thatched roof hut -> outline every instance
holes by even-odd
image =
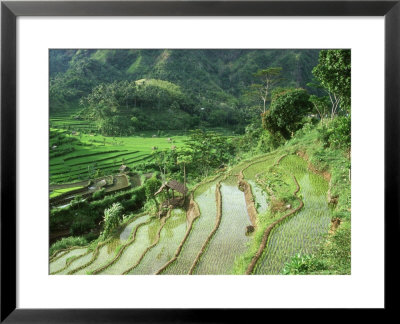
[[[188,191],[188,190],[185,185],[175,180],[170,180],[162,185],[155,194],[156,195],[157,195],[166,189],[167,190],[171,189],[174,191],[176,191],[184,195],[186,195]]]
[[[171,180],[167,182],[166,185],[168,187],[171,189],[183,194],[186,194],[188,190],[185,186],[185,185],[175,180]]]

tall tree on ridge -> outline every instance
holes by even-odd
[[[266,112],[266,104],[269,99],[271,90],[275,85],[281,81],[280,74],[281,76],[282,67],[272,67],[265,69],[261,69],[252,75],[258,78],[262,83],[252,84],[251,87],[250,93],[258,96],[263,102],[263,114],[267,113]]]

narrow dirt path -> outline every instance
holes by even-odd
[[[254,203],[254,198],[250,184],[244,179],[243,171],[244,169],[239,172],[238,177],[238,186],[240,190],[244,193],[247,211],[250,218],[250,220],[255,230],[257,227],[257,221],[258,215],[257,210]]]
[[[276,225],[280,223],[285,219],[293,215],[303,208],[304,204],[303,202],[297,195],[300,189],[300,186],[295,176],[293,176],[293,179],[297,187],[293,194],[297,199],[300,203],[298,207],[292,210],[270,225],[267,228],[264,232],[262,240],[259,248],[255,255],[253,257],[247,269],[245,274],[250,275],[253,271],[255,266],[262,254],[265,248],[270,234],[272,230]],[[279,162],[282,159],[280,158]]]

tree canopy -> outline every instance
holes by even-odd
[[[268,129],[271,133],[275,133],[279,132],[285,139],[289,139],[295,131],[302,127],[301,121],[312,109],[312,105],[309,99],[309,95],[305,89],[294,89],[288,88],[286,89],[276,89],[272,94],[272,98],[270,108],[263,116],[263,122],[264,128]]]
[[[321,84],[324,89],[326,89],[331,100],[332,108],[331,115],[334,116],[339,108],[339,107],[348,112],[350,111],[351,99],[351,54],[350,50],[345,49],[343,50],[321,50],[319,54],[319,63],[312,71],[314,75]]]

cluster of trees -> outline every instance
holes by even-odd
[[[282,86],[306,87],[307,82],[311,82],[311,69],[317,62],[318,50],[235,50],[50,50],[50,112],[65,110],[75,110],[79,105],[80,100],[93,94],[98,86],[108,87],[111,83],[125,81],[129,83],[135,80],[145,79],[160,82],[167,81],[179,87],[181,93],[184,97],[185,103],[179,114],[166,114],[171,106],[176,107],[170,101],[165,106],[159,92],[160,87],[149,88],[141,105],[136,104],[136,112],[132,115],[138,119],[137,125],[131,125],[128,118],[119,118],[119,114],[110,117],[111,121],[99,121],[101,132],[105,135],[111,134],[120,135],[122,129],[130,129],[124,133],[129,134],[135,129],[178,129],[183,130],[197,126],[206,127],[227,127],[240,134],[254,115],[254,112],[243,108],[254,104],[254,100],[241,92],[253,81],[253,75],[261,65],[282,65]],[[152,104],[158,113],[148,116],[145,109]],[[170,91],[161,95],[168,95]],[[161,98],[157,100],[154,96]]]
[[[262,127],[268,134],[262,134],[257,137],[264,139],[267,137],[272,149],[280,143],[293,137],[294,133],[303,127],[306,117],[317,117],[321,122],[321,138],[326,146],[343,147],[350,147],[350,132],[351,126],[350,122],[351,92],[351,61],[350,50],[320,50],[318,65],[312,71],[315,78],[313,82],[308,85],[321,95],[312,94],[304,88],[286,88],[280,87],[281,81],[281,67],[276,67],[260,70],[253,75],[261,82],[253,84],[247,94],[258,100],[261,113]]]
[[[187,174],[192,178],[200,178],[208,175],[214,170],[222,167],[234,158],[236,150],[230,138],[221,135],[214,132],[201,130],[194,130],[190,132],[189,138],[186,142],[184,147],[171,150],[162,150],[154,152],[155,162],[164,178],[166,174],[173,174],[179,180],[184,182]]]
[[[189,126],[197,123],[197,118],[190,115],[194,110],[193,105],[189,99],[183,94],[179,86],[167,81],[151,79],[147,80],[142,80],[136,81],[122,81],[105,84],[101,84],[95,87],[89,95],[81,99],[80,103],[83,108],[79,117],[95,121],[98,129],[102,134],[107,136],[124,135],[130,135],[137,131],[151,129],[174,129],[179,128],[177,123],[181,122]],[[170,117],[163,120],[167,113]],[[174,120],[170,116],[178,116]]]

